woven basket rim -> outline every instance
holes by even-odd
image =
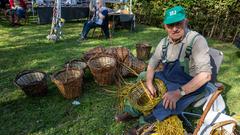
[[[93,67],[95,68],[94,69],[98,70],[103,68],[101,68],[95,67],[94,66],[91,65],[91,61],[96,58],[104,57],[108,57],[112,58],[115,62],[117,65],[117,60],[114,56],[107,54],[102,54],[95,56],[89,59],[87,63],[87,64],[90,68],[94,68]],[[112,65],[111,67],[107,67],[106,70],[108,68],[112,68]]]
[[[20,72],[19,72],[15,78],[14,80],[14,84],[20,87],[24,87],[32,85],[36,85],[37,83],[42,82],[43,79],[44,81],[47,77],[47,74],[45,72],[37,70],[24,70]],[[30,74],[31,73],[40,73],[44,75],[42,76],[44,76],[41,81],[35,81],[27,85],[22,85],[17,83],[17,80],[21,78],[20,77],[24,76],[22,75]]]
[[[139,47],[143,48],[146,47],[148,48],[149,47],[153,47],[148,43],[137,43],[136,45],[137,49]]]
[[[70,68],[66,69],[63,69],[51,75],[51,79],[54,83],[54,81],[64,83],[62,84],[67,83],[69,82],[62,82],[57,79],[56,80],[56,76],[57,76],[61,73],[66,71],[67,70],[74,70],[80,72],[80,76],[76,78],[82,77],[84,72],[83,71],[82,69]],[[73,81],[72,79],[70,82]]]

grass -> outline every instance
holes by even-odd
[[[124,30],[115,31],[112,40],[108,40],[93,38],[81,43],[76,42],[79,33],[84,23],[77,22],[67,23],[63,26],[64,37],[61,41],[55,44],[45,39],[50,29],[50,25],[44,25],[30,24],[20,27],[10,27],[5,23],[0,25],[0,115],[0,134],[6,135],[21,134],[38,135],[66,134],[77,135],[100,135],[105,134],[118,135],[123,133],[125,129],[129,128],[133,124],[115,123],[114,116],[117,113],[118,103],[115,95],[110,95],[102,90],[102,88],[95,83],[90,73],[87,73],[85,78],[84,93],[80,98],[77,98],[81,103],[78,107],[71,104],[73,100],[67,100],[62,97],[55,85],[48,80],[49,90],[47,96],[32,98],[26,96],[20,89],[13,85],[13,81],[16,75],[20,72],[27,69],[35,69],[43,71],[49,75],[58,71],[62,68],[65,62],[74,58],[79,58],[88,50],[99,45],[107,47],[114,46],[123,46],[128,48],[136,55],[135,44],[139,42],[146,41],[150,43],[155,48],[158,43],[166,34],[163,29],[141,25],[137,25],[137,32],[131,32]],[[209,45],[224,52],[224,61],[219,76],[219,81],[223,83],[226,87],[223,96],[226,102],[228,114],[240,113],[240,104],[239,99],[240,91],[238,86],[240,79],[240,51],[231,44],[209,39]],[[104,88],[115,90],[118,88],[112,85]]]

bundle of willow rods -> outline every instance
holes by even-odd
[[[151,124],[147,124],[143,126],[143,127],[138,130],[138,134],[141,135],[151,134],[152,135],[184,135],[184,129],[181,120],[175,115],[170,117],[162,121],[156,121],[155,123]]]

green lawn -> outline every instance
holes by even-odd
[[[54,134],[89,135],[94,134],[98,135],[109,134],[118,135],[123,133],[125,129],[129,128],[130,124],[118,124],[114,122],[114,116],[117,112],[118,104],[116,96],[105,92],[94,81],[90,74],[86,74],[84,89],[84,94],[78,99],[81,103],[78,107],[71,104],[73,100],[67,100],[63,98],[54,84],[48,79],[49,90],[47,96],[43,97],[30,98],[26,96],[20,89],[13,85],[13,81],[16,75],[23,70],[28,69],[36,69],[41,70],[49,74],[59,71],[63,66],[65,62],[74,58],[79,58],[88,50],[99,45],[107,47],[114,46],[123,46],[129,48],[136,55],[135,44],[139,42],[146,41],[150,43],[155,48],[159,41],[165,35],[165,31],[160,28],[138,25],[136,32],[130,32],[127,30],[114,31],[113,39],[109,40],[94,38],[81,43],[76,42],[83,24],[79,22],[67,23],[63,26],[64,38],[59,42],[55,44],[45,39],[50,29],[50,25],[45,25],[29,24],[25,26],[13,28],[5,24],[0,24],[0,115],[0,134],[6,135],[8,134],[12,135],[31,134],[35,135],[44,134]],[[227,110],[229,114],[240,113],[240,104],[239,100],[240,90],[238,85],[240,81],[240,51],[230,43],[226,43],[209,39],[210,46],[214,47],[224,52],[224,61],[219,74],[219,81],[223,83],[226,87],[223,96],[227,105]],[[117,86],[107,86],[106,89],[116,90]]]

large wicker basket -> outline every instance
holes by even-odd
[[[159,102],[162,98],[162,95],[166,92],[166,88],[164,84],[161,80],[157,79],[155,79],[154,82],[154,87],[156,88],[157,92],[157,96],[152,99],[148,93],[146,92],[148,91],[146,85],[146,83],[142,81],[137,82],[133,87],[132,86],[128,92],[127,97],[127,98],[133,107],[137,109],[143,113],[145,115],[147,115]]]
[[[150,44],[144,43],[140,43],[136,45],[137,58],[141,60],[148,60],[149,59],[152,46],[148,45]]]
[[[88,63],[87,63],[90,69],[90,70],[94,77],[96,82],[100,85],[105,85],[112,84],[115,80],[117,68],[117,63],[116,58],[110,55],[101,54],[99,55],[94,57],[89,60]]]
[[[74,69],[68,68],[65,69],[60,71],[56,73],[51,76],[52,81],[55,83],[63,96],[68,99],[72,99],[78,97],[82,94],[83,90],[82,91],[83,77],[83,70]]]
[[[16,85],[22,89],[28,97],[29,96],[42,96],[46,95],[48,89],[47,84],[47,77],[46,73],[40,71],[30,70],[26,70],[24,71],[19,73],[16,77],[14,81],[15,85]]]

